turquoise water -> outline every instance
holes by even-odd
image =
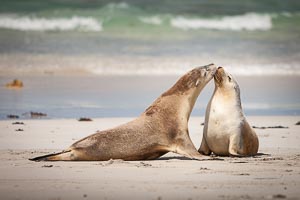
[[[0,118],[13,113],[20,115],[30,111],[44,111],[51,117],[77,117],[84,115],[92,117],[119,116],[135,116],[140,113],[164,90],[173,84],[178,77],[194,67],[213,63],[223,66],[235,76],[239,77],[245,86],[243,90],[246,114],[299,114],[300,106],[299,89],[294,86],[300,84],[300,1],[286,0],[247,0],[241,1],[235,0],[221,1],[211,0],[201,1],[195,0],[179,1],[175,0],[153,1],[130,0],[116,1],[51,0],[46,1],[32,0],[2,0],[0,10],[0,81],[2,86],[15,77],[25,81],[25,89],[20,91],[0,89]],[[199,103],[205,106],[210,96],[211,87]],[[150,76],[159,85],[154,89],[149,85]],[[195,114],[202,115],[204,109],[196,109]],[[278,95],[274,87],[280,91],[284,91],[284,95]],[[255,85],[245,80],[255,80]],[[81,82],[85,83],[85,89],[80,86]],[[264,79],[270,80],[266,85]]]
[[[0,15],[0,74],[29,74],[50,73],[55,74],[79,72],[102,75],[178,75],[183,73],[193,66],[214,62],[228,67],[232,73],[239,75],[300,75],[299,59],[300,45],[300,1],[238,1],[234,0],[224,2],[214,1],[73,1],[22,1],[10,0],[1,2]],[[120,66],[119,61],[125,64]]]
[[[67,30],[88,31],[112,33],[121,36],[125,34],[133,34],[141,36],[142,33],[147,35],[154,36],[158,33],[168,34],[171,38],[178,33],[178,30],[199,30],[203,29],[232,30],[240,31],[245,30],[277,30],[281,29],[298,30],[297,22],[299,22],[299,17],[300,5],[299,1],[291,0],[282,1],[278,0],[260,1],[259,0],[245,1],[232,0],[224,2],[212,0],[200,1],[196,0],[180,1],[138,1],[134,0],[122,1],[48,1],[31,0],[27,1],[17,0],[5,0],[1,2],[0,14],[1,13],[0,27],[4,28],[24,31],[29,30],[63,31]],[[201,21],[206,23],[204,25],[199,24]],[[4,19],[9,19],[13,21],[4,21]],[[25,23],[22,23],[25,18]]]

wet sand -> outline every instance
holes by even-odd
[[[67,147],[77,140],[94,132],[112,127],[130,120],[130,118],[107,118],[95,119],[91,122],[79,122],[74,119],[58,120],[0,120],[0,199],[161,199],[279,199],[300,199],[300,127],[294,124],[300,120],[299,116],[252,116],[247,119],[251,125],[259,127],[277,126],[281,125],[289,128],[275,129],[255,129],[260,139],[260,147],[258,156],[242,158],[223,157],[223,161],[197,161],[188,159],[173,153],[169,153],[157,160],[149,161],[135,161],[131,162],[118,160],[113,160],[102,162],[31,162],[28,158],[61,150]],[[204,117],[191,117],[189,125],[191,137],[196,147],[199,148],[203,127],[199,125],[204,121]],[[17,121],[21,121],[25,124],[11,124]]]
[[[20,116],[20,118],[29,118],[26,114],[31,111],[46,113],[49,118],[53,119],[62,118],[91,117],[95,118],[110,117],[132,117],[140,115],[156,98],[172,86],[178,80],[180,76],[46,76],[8,77],[2,76],[0,71],[0,85],[4,86],[16,78],[23,81],[24,85],[23,89],[17,90],[0,87],[0,120],[6,119],[8,114],[12,114]],[[300,87],[298,86],[300,82],[300,76],[238,76],[236,78],[240,87],[242,104],[244,112],[248,115],[300,115]],[[205,115],[205,110],[208,102],[214,90],[214,82],[210,81],[202,91],[197,100],[192,115],[201,116]]]

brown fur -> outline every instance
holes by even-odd
[[[188,120],[197,97],[202,89],[208,81],[212,79],[215,69],[215,65],[209,65],[200,68],[196,68],[189,72],[179,79],[173,87],[163,94],[149,106],[141,116],[132,121],[112,129],[95,133],[76,142],[60,154],[38,157],[36,161],[44,160],[53,161],[61,160],[86,161],[100,161],[112,159],[135,160],[140,160],[155,159],[170,151],[175,152],[190,158],[199,159],[204,159],[197,151],[190,139],[188,131]]]
[[[174,86],[169,89],[169,90],[162,94],[162,97],[171,95],[178,94],[182,95],[183,94],[187,91],[193,87],[195,87],[195,84],[193,84],[194,80],[198,77],[201,76],[201,72],[195,69],[191,71],[187,74],[187,75],[180,78]]]
[[[252,128],[248,123],[249,122],[244,122],[241,127],[241,131],[243,139],[242,151],[241,154],[244,155],[253,155],[257,154],[259,145],[259,141],[257,136]]]

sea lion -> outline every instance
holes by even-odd
[[[103,161],[111,159],[136,160],[144,160],[155,159],[169,152],[174,152],[192,159],[206,159],[210,158],[201,155],[194,146],[189,136],[188,125],[190,114],[197,98],[204,86],[212,79],[217,67],[213,63],[209,65],[195,68],[184,75],[177,81],[175,85],[161,95],[137,118],[127,123],[112,129],[98,132],[82,139],[76,142],[67,149],[58,153],[37,157],[29,160],[40,161]]]
[[[210,155],[212,151],[215,155],[225,156],[249,156],[257,154],[259,145],[258,137],[255,132],[249,124],[244,116],[241,104],[239,85],[235,79],[221,67],[219,67],[214,75],[215,89],[206,110],[205,122],[202,141],[198,152],[204,155]]]

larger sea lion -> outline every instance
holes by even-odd
[[[30,159],[36,161],[103,161],[111,159],[136,160],[142,160],[155,159],[169,152],[174,152],[192,159],[207,159],[207,157],[201,155],[194,146],[189,136],[188,125],[188,121],[192,110],[196,100],[201,91],[208,82],[212,79],[216,69],[215,65],[211,64],[206,66],[196,68],[188,72],[177,81],[175,85],[165,92],[159,97],[137,118],[132,121],[109,130],[101,131],[80,140],[76,142],[67,149],[59,153],[42,156]]]
[[[221,67],[219,67],[214,75],[215,89],[206,110],[205,123],[201,145],[198,151],[202,154],[206,155],[210,155],[212,152],[217,155],[226,156],[230,155],[233,156],[249,156],[257,154],[259,145],[258,137],[255,132],[249,124],[244,116],[241,104],[239,85],[235,79]]]

